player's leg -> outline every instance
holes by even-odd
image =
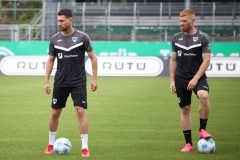
[[[88,134],[88,122],[85,110],[84,108],[79,106],[75,106],[75,108],[79,124],[79,129],[81,134]],[[86,145],[85,147],[87,147]]]
[[[75,106],[77,116],[79,125],[79,129],[81,134],[82,148],[82,157],[89,157],[90,155],[88,147],[88,121],[85,110],[84,108],[79,106]]]
[[[199,90],[197,93],[197,94],[199,98],[200,103],[199,108],[200,126],[199,131],[200,132],[199,135],[200,138],[211,138],[211,136],[206,130],[206,128],[209,116],[210,111],[210,107],[208,92],[203,90]]]
[[[76,112],[76,113],[78,120],[79,128],[82,144],[82,149],[81,156],[84,157],[89,157],[90,155],[89,149],[88,146],[88,120],[86,115],[87,103],[87,95],[86,88],[85,86],[83,87],[76,87],[72,88],[71,92],[72,98],[73,99]]]
[[[201,91],[197,91],[199,92],[197,93],[199,98],[200,103],[199,108],[199,114],[200,118],[204,119],[208,119],[210,111],[210,107],[208,92],[203,90],[199,90]],[[204,129],[206,128],[201,128]]]
[[[193,150],[192,143],[191,129],[192,125],[191,114],[191,105],[186,105],[188,106],[181,107],[181,124],[185,140],[186,144],[182,149],[181,152],[188,152]]]
[[[200,120],[199,137],[202,138],[211,138],[211,136],[206,130],[206,128],[209,116],[210,110],[209,93],[209,87],[205,78],[204,79],[200,79],[196,87],[196,92],[199,99],[200,104],[199,105],[199,114]]]
[[[192,145],[191,134],[192,121],[191,118],[191,105],[187,105],[187,106],[181,108],[181,126],[185,137],[186,143],[186,144],[189,143]]]
[[[58,120],[60,116],[62,109],[52,109],[51,118],[50,116],[49,125],[49,142],[47,147],[45,151],[45,154],[52,154],[53,152],[53,146],[55,141],[56,133],[58,125]]]
[[[68,88],[56,87],[55,86],[53,90],[52,103],[52,110],[49,122],[49,142],[47,147],[45,151],[45,154],[52,154],[53,152],[53,146],[55,141],[58,125],[58,120],[61,114],[63,106],[64,107],[65,107],[67,99],[67,98],[69,94]]]
[[[191,128],[192,124],[191,115],[191,100],[192,92],[187,90],[188,81],[187,81],[183,79],[176,79],[175,82],[179,106],[181,109],[181,125],[183,132],[186,144],[185,145],[182,149],[181,151],[184,152],[188,152],[193,150],[192,143]]]
[[[181,108],[181,124],[183,131],[186,130],[191,130],[192,123],[191,116],[191,105],[187,105],[187,106]]]
[[[55,136],[53,136],[57,134],[56,133],[58,126],[58,120],[62,111],[61,107],[60,109],[56,109],[52,108],[52,111],[51,116],[49,122],[49,135],[50,133],[49,141],[50,139],[49,144],[54,144],[55,140]]]

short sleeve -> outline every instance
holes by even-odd
[[[54,56],[56,56],[55,49],[54,50],[54,45],[50,39],[49,50],[49,55]]]
[[[84,46],[86,51],[89,52],[93,50],[92,44],[90,39],[88,35],[87,34],[83,34],[85,35],[84,38]]]
[[[210,40],[208,36],[209,35],[205,35],[202,41],[202,53],[211,53],[211,47]]]
[[[172,52],[176,52],[175,37],[176,36],[173,36],[172,41]]]

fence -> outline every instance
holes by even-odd
[[[74,27],[87,33],[93,41],[170,41],[173,34],[180,31],[178,13],[185,8],[185,3],[100,3],[59,3],[44,2],[46,3],[42,3],[42,8],[38,8],[38,13],[28,25],[0,25],[0,40],[7,40],[16,41],[23,40],[32,41],[49,40],[52,35],[58,32],[57,19],[57,11],[63,8],[69,8],[74,12],[73,23]],[[212,41],[240,41],[240,2],[230,3],[217,3],[213,2],[209,3],[202,3],[191,3],[190,8],[196,11],[196,20],[195,27],[209,34]],[[1,10],[6,12],[8,11],[3,8]]]

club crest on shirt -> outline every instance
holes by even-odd
[[[78,37],[72,37],[72,41],[75,42],[77,41]]]
[[[193,37],[193,41],[196,42],[198,39],[198,37]]]

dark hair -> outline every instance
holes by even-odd
[[[73,16],[73,14],[71,10],[66,8],[63,9],[62,9],[58,12],[58,16],[62,16],[63,15],[67,18],[69,18]]]

